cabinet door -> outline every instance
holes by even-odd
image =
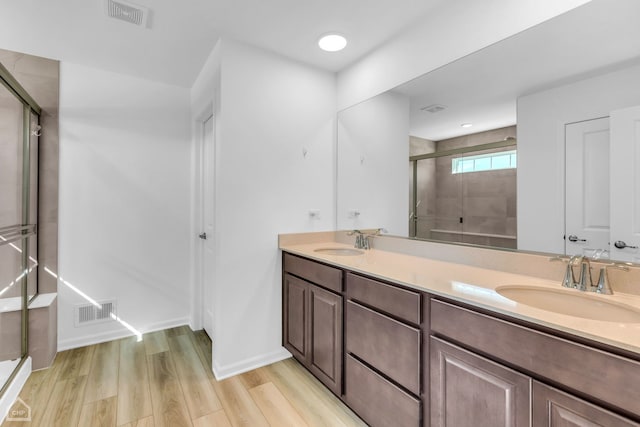
[[[530,426],[530,378],[475,354],[431,336],[431,425],[441,427],[493,427],[497,426],[514,427]]]
[[[622,417],[563,392],[535,381],[533,387],[533,427],[628,427],[640,425]]]
[[[342,314],[343,310],[342,297],[313,285],[309,285],[310,295],[309,300],[311,342],[309,358],[309,368],[314,375],[335,393],[339,396],[341,394],[342,382]]]
[[[285,274],[283,290],[283,337],[284,347],[293,354],[293,356],[301,362],[306,363],[308,349],[309,345],[307,311],[309,289],[311,285],[299,279],[288,274]]]

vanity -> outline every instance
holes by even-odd
[[[493,427],[502,426],[640,426],[640,238],[635,207],[640,206],[640,179],[629,172],[640,169],[640,61],[637,44],[639,27],[629,17],[638,15],[639,2],[631,0],[596,0],[337,112],[335,225],[337,230],[361,230],[384,226],[390,236],[375,237],[370,251],[359,236],[339,232],[280,235],[283,271],[283,345],[329,389],[371,426]],[[564,272],[566,264],[553,262],[543,253],[577,257],[581,273],[580,288],[607,293],[611,282],[612,296],[564,288],[577,282]],[[517,248],[519,252],[441,243],[445,240],[457,243]],[[614,270],[621,265],[604,266],[612,260],[633,263],[628,272]]]
[[[288,243],[281,239],[280,247],[283,252],[283,344],[297,360],[371,426],[488,426],[640,426],[640,295],[593,296],[618,305],[628,303],[631,318],[608,321],[555,313],[515,302],[501,295],[503,288],[541,289],[552,293],[560,289],[561,276],[556,281],[442,261],[385,250],[347,251],[353,246],[337,242]],[[347,252],[326,252],[327,246]]]

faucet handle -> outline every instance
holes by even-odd
[[[577,286],[574,275],[572,266],[575,261],[575,257],[570,258],[563,256],[556,256],[549,259],[550,262],[566,262],[567,266],[565,272],[562,282],[562,287],[572,288],[576,288]]]
[[[598,282],[596,286],[595,292],[602,294],[608,295],[612,295],[613,291],[610,285],[610,282],[608,278],[608,269],[613,268],[629,272],[629,267],[623,264],[613,263],[611,264],[607,264],[600,268],[600,272]]]

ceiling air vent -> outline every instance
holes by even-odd
[[[438,104],[434,104],[421,108],[422,112],[423,111],[431,113],[436,113],[445,110],[447,107],[443,105]]]
[[[146,28],[148,19],[149,9],[135,4],[120,0],[106,0],[107,14],[110,17],[130,23],[141,27]]]

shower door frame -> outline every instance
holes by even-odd
[[[34,114],[37,118],[37,125],[39,126],[42,109],[38,104],[4,66],[0,62],[0,83],[23,104],[23,119],[22,146],[23,150],[22,207],[22,224],[16,228],[17,235],[2,243],[7,244],[19,240],[24,242],[22,249],[22,263],[23,271],[27,272],[20,281],[22,302],[21,319],[21,334],[22,348],[20,361],[8,378],[0,387],[0,397],[5,393],[27,359],[28,353],[28,323],[29,319],[28,312],[29,297],[27,288],[29,257],[29,237],[37,235],[37,225],[29,225],[30,213],[30,191],[31,142],[32,124],[31,115]],[[37,287],[32,298],[35,298],[38,292]]]

